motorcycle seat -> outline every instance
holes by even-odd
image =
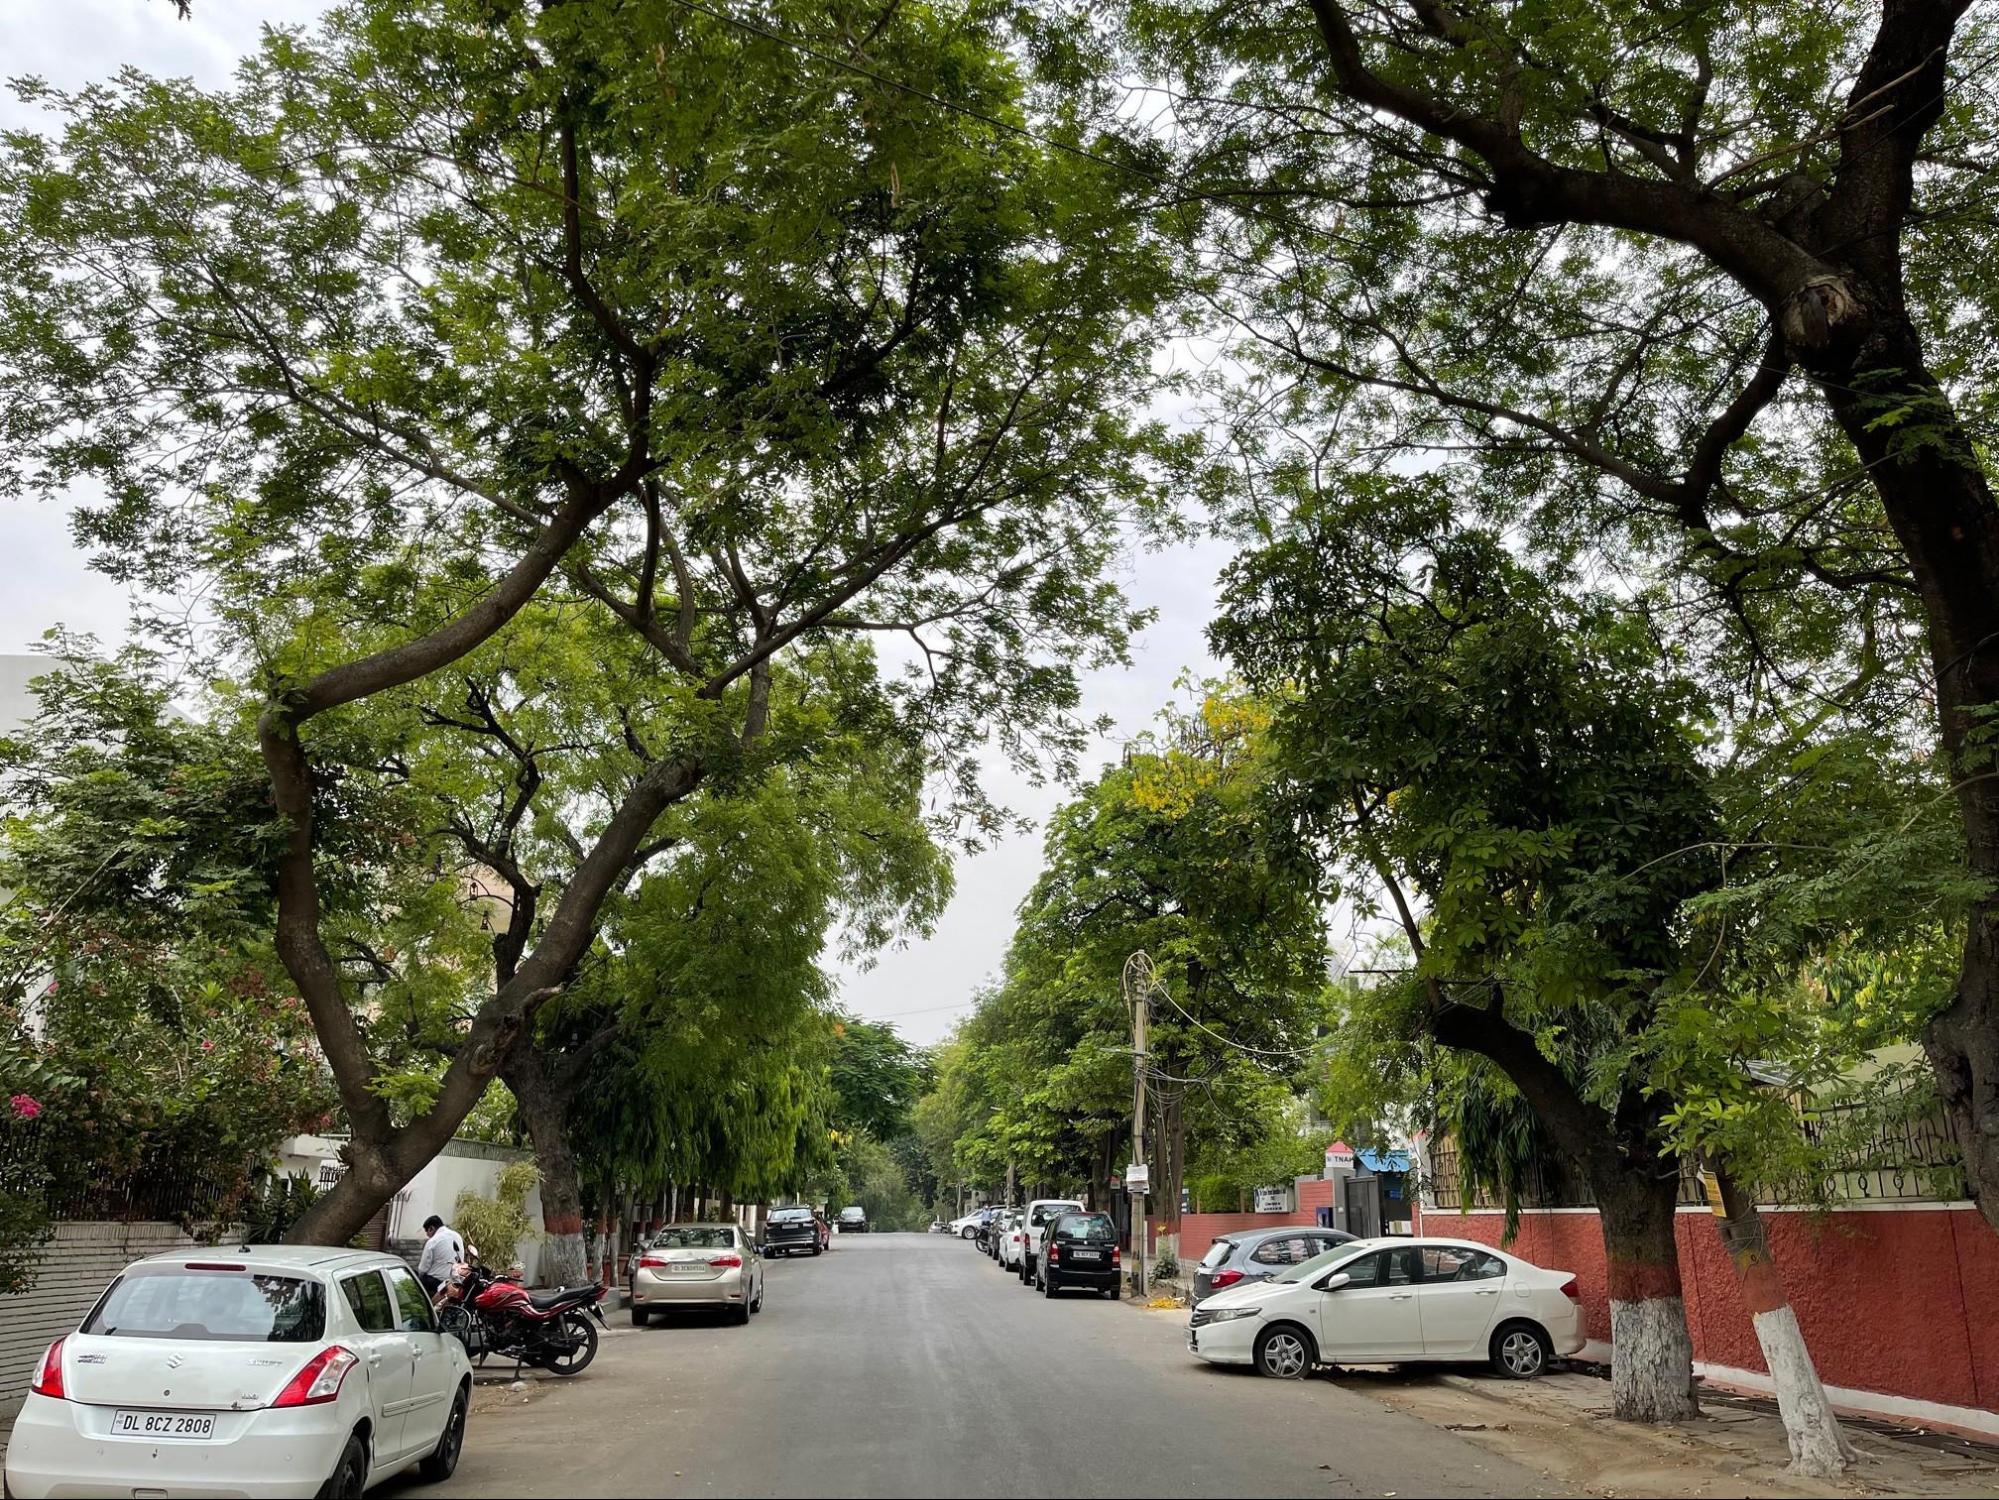
[[[568,1288],[561,1287],[547,1292],[530,1293],[530,1303],[538,1309],[545,1309],[566,1301],[575,1300],[593,1290],[587,1287]]]

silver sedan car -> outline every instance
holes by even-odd
[[[764,1294],[764,1262],[750,1236],[735,1224],[680,1224],[660,1229],[641,1247],[632,1276],[632,1323],[646,1327],[654,1312],[672,1308],[717,1307],[729,1309],[737,1323],[745,1323],[762,1305]]]

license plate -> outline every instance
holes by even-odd
[[[1073,1258],[1080,1262],[1099,1262],[1102,1258],[1102,1252],[1094,1250],[1079,1250],[1072,1251]]]
[[[205,1440],[212,1437],[215,1419],[213,1414],[196,1414],[156,1411],[117,1409],[113,1414],[111,1431],[114,1436],[136,1436],[188,1440]]]
[[[705,1263],[691,1262],[681,1262],[670,1265],[670,1273],[676,1275],[690,1275],[705,1274],[709,1268]]]

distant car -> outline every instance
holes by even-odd
[[[1016,1270],[1020,1260],[1024,1243],[1023,1214],[1018,1210],[1012,1210],[1008,1215],[997,1237],[997,1251],[995,1258],[1003,1270]]]
[[[1235,1285],[1268,1279],[1291,1266],[1302,1263],[1357,1238],[1344,1230],[1303,1226],[1243,1231],[1215,1239],[1197,1267],[1192,1288],[1192,1305],[1199,1306],[1207,1297]]]
[[[764,1296],[764,1262],[753,1241],[737,1224],[680,1224],[658,1230],[642,1247],[633,1277],[631,1314],[634,1326],[646,1327],[655,1311],[687,1307],[722,1307],[731,1312],[736,1323],[745,1323],[761,1308]]]
[[[258,1246],[236,1252],[183,1250],[134,1262],[111,1283],[76,1331],[57,1339],[42,1357],[7,1446],[4,1471],[7,1495],[152,1494],[358,1495],[416,1462],[432,1481],[450,1477],[462,1452],[471,1387],[471,1368],[461,1340],[439,1331],[428,1296],[404,1263],[395,1256],[324,1247]]]
[[[771,1209],[767,1215],[764,1237],[764,1251],[766,1255],[806,1253],[816,1256],[823,1251],[820,1222],[814,1211],[808,1206],[785,1206]]]
[[[1585,1343],[1575,1276],[1546,1269],[1481,1244],[1426,1238],[1353,1241],[1262,1281],[1227,1287],[1191,1311],[1188,1333],[1189,1352],[1211,1363],[1250,1365],[1269,1377],[1299,1379],[1321,1364],[1487,1360],[1500,1375],[1524,1379],[1544,1372],[1556,1357],[1577,1353]]]
[[[983,1216],[990,1210],[982,1206],[950,1222],[947,1226],[948,1232],[967,1240],[974,1239]]]
[[[1035,1200],[1028,1203],[1023,1213],[1022,1227],[1023,1235],[1019,1265],[1022,1284],[1030,1284],[1034,1282],[1041,1241],[1050,1222],[1063,1212],[1084,1212],[1084,1206],[1076,1200]]]
[[[1060,1291],[1071,1287],[1088,1289],[1115,1299],[1122,1269],[1115,1225],[1107,1214],[1096,1212],[1063,1212],[1052,1218],[1044,1235],[1035,1284],[1051,1299]]]
[[[941,1220],[933,1219],[928,1226],[927,1232],[933,1234],[942,1233],[945,1227]]]
[[[841,1233],[865,1233],[869,1227],[865,1211],[861,1206],[849,1206],[842,1209],[838,1216],[837,1224]]]

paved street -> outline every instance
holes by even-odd
[[[1545,1495],[1559,1493],[1546,1478],[1322,1379],[1290,1384],[1199,1365],[1183,1351],[1184,1314],[1151,1313],[1073,1293],[1052,1303],[1020,1286],[967,1244],[940,1236],[884,1235],[842,1238],[829,1256],[771,1263],[766,1308],[745,1329],[696,1313],[640,1331],[619,1314],[594,1366],[581,1377],[477,1411],[457,1477],[440,1488],[402,1479],[379,1493],[400,1496],[1006,1495],[1011,1500],[1043,1495]]]

